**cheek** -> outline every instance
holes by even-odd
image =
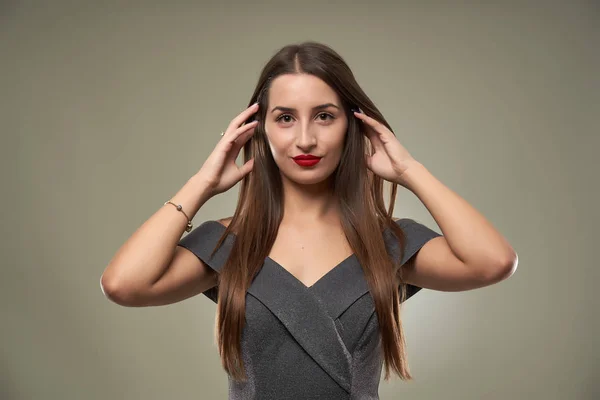
[[[343,150],[347,134],[345,128],[343,131],[337,132],[336,133],[331,139],[328,144],[328,146],[331,150],[335,149],[336,153],[341,153]]]
[[[272,154],[275,159],[279,159],[284,153],[284,147],[280,141],[271,139],[272,138],[267,131],[266,134],[266,139],[270,150]]]
[[[272,142],[268,139],[268,144],[271,152],[274,158],[278,158],[279,156],[277,149],[274,147]]]

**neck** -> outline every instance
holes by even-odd
[[[339,221],[339,210],[338,203],[331,188],[330,181],[326,181],[312,185],[302,185],[289,181],[284,178],[283,185],[283,200],[284,214],[282,224],[290,223],[296,225],[312,225],[315,223],[321,223],[325,221]]]

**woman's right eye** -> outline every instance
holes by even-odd
[[[287,114],[283,114],[276,119],[277,122],[281,121],[287,123],[291,122],[291,116]]]

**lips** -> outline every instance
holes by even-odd
[[[305,167],[313,166],[319,162],[321,158],[316,156],[310,155],[300,155],[293,158],[293,160],[299,165]]]
[[[299,155],[295,157],[294,156],[294,160],[314,160],[319,159],[321,158],[313,155]]]

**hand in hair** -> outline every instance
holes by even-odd
[[[374,173],[384,179],[406,187],[402,177],[408,169],[419,164],[410,154],[406,148],[399,142],[394,133],[383,124],[361,112],[354,112],[354,115],[361,120],[364,124],[365,133],[372,145],[374,152],[371,156],[366,156],[366,163],[369,169]]]
[[[251,159],[241,166],[237,165],[236,160],[245,143],[251,138],[257,125],[257,120],[247,124],[242,124],[258,111],[258,104],[254,104],[241,113],[231,121],[226,131],[222,134],[222,138],[213,151],[206,160],[198,173],[206,183],[210,191],[211,196],[227,191],[238,182],[252,170],[254,163],[254,159]]]

